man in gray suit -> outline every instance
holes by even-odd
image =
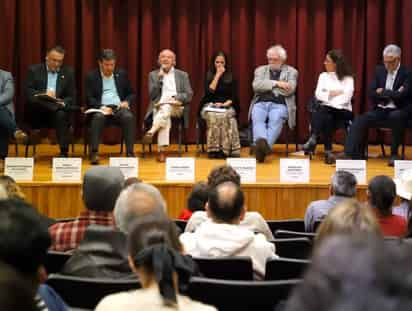
[[[0,168],[4,166],[3,160],[7,157],[8,153],[8,143],[9,137],[13,135],[17,142],[18,143],[23,143],[27,139],[27,135],[22,131],[18,129],[15,121],[14,114],[13,100],[14,94],[14,87],[13,78],[10,72],[5,71],[0,69],[0,137]]]
[[[193,94],[190,84],[189,77],[186,72],[179,70],[174,67],[176,63],[176,56],[174,52],[168,49],[160,51],[159,60],[160,68],[149,73],[149,90],[150,104],[147,112],[145,116],[145,122],[149,123],[150,117],[153,120],[150,128],[143,137],[143,143],[152,143],[153,137],[156,132],[158,133],[158,148],[159,152],[158,157],[158,162],[164,162],[166,157],[165,150],[168,146],[170,142],[171,117],[181,117],[184,113],[185,128],[188,122],[188,108],[184,109],[191,99]]]
[[[297,84],[298,72],[296,69],[286,64],[287,54],[285,49],[280,45],[276,45],[269,48],[267,52],[268,65],[261,66],[256,69],[252,86],[255,94],[249,110],[249,116],[252,120],[254,149],[258,162],[264,162],[265,158],[272,150],[271,146],[277,141],[282,129],[283,123],[287,120],[290,128],[294,128],[296,121],[296,111],[295,92]]]

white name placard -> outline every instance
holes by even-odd
[[[7,157],[5,160],[5,167],[4,174],[9,176],[13,178],[14,180],[19,181],[33,181],[33,174],[34,160],[33,158],[13,157]]]
[[[358,183],[359,184],[366,184],[367,180],[366,171],[366,160],[336,160],[336,171],[343,170],[351,173],[355,176]]]
[[[397,160],[395,161],[394,162],[394,178],[397,179],[401,178],[404,171],[412,169],[412,161],[408,160]]]
[[[121,171],[126,179],[130,177],[138,177],[139,172],[138,168],[139,162],[137,157],[111,157],[109,160],[109,165],[112,167],[119,167]]]
[[[242,183],[247,182],[252,182],[250,183],[256,182],[256,159],[254,158],[227,158],[226,163],[235,169],[236,172],[240,175]]]
[[[52,176],[52,180],[58,182],[64,182],[79,181],[81,180],[82,160],[81,158],[53,158]]]
[[[280,159],[280,182],[307,183],[310,181],[310,164],[309,159]]]
[[[166,181],[194,181],[195,177],[195,159],[188,157],[166,157]]]

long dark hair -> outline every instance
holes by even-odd
[[[351,67],[346,61],[341,50],[333,49],[334,50],[330,50],[327,54],[332,60],[336,65],[336,74],[339,80],[342,80],[344,77],[349,76],[353,76],[353,72]]]
[[[212,80],[216,72],[215,63],[215,61],[218,56],[222,56],[225,60],[225,68],[226,70],[222,77],[224,81],[229,82],[232,80],[232,76],[229,62],[227,54],[223,51],[219,50],[221,51],[216,51],[212,56],[210,60],[209,65],[207,76],[207,80],[210,81]]]

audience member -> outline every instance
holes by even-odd
[[[208,197],[208,185],[204,182],[197,182],[193,187],[191,192],[188,197],[187,202],[187,209],[184,209],[181,213],[178,218],[182,220],[187,220],[191,217],[194,212],[199,211],[204,211],[205,209],[205,204],[207,203]]]
[[[142,286],[142,289],[114,294],[105,297],[96,307],[96,311],[139,310],[168,310],[172,309],[187,310],[215,310],[215,308],[207,306],[201,303],[193,301],[188,297],[180,295],[178,285],[182,286],[187,286],[190,277],[195,270],[195,265],[192,259],[188,256],[181,256],[182,247],[177,236],[175,225],[165,216],[144,215],[135,221],[131,226],[128,238],[128,254],[129,264],[132,270],[137,276]]]
[[[403,217],[392,214],[392,208],[396,195],[396,186],[393,180],[387,176],[381,175],[373,178],[368,185],[368,203],[373,209],[379,222],[384,236],[390,236],[403,237],[407,231],[407,225],[406,221]]]
[[[56,223],[49,228],[52,239],[52,245],[51,249],[57,251],[69,251],[75,249],[83,238],[85,231],[89,225],[93,224],[98,225],[114,227],[113,210],[117,199],[123,187],[124,181],[124,177],[119,168],[103,166],[89,168],[84,175],[83,182],[82,196],[86,210],[82,212],[73,221]]]
[[[186,232],[180,236],[186,252],[192,256],[211,257],[247,256],[251,257],[256,278],[260,279],[264,277],[266,261],[269,258],[276,256],[274,244],[267,241],[265,237],[261,234],[255,234],[249,230],[238,225],[245,214],[243,193],[239,186],[232,182],[225,182],[215,187],[210,189],[208,202],[206,206],[206,211],[211,220],[202,223],[197,230],[193,233]]]
[[[25,195],[13,178],[7,175],[3,175],[1,176],[0,177],[0,185],[4,185],[3,186],[7,193],[8,198],[11,199],[18,199],[25,200]]]
[[[400,205],[392,208],[392,214],[400,216],[407,220],[410,218],[408,217],[410,201],[412,197],[412,169],[404,171],[399,179],[395,179],[394,181],[396,185],[396,192],[400,200]]]
[[[142,216],[148,214],[165,215],[166,205],[164,200],[158,189],[151,185],[143,183],[136,183],[131,185],[120,193],[115,206],[114,213],[116,228],[105,226],[92,225],[88,227],[80,244],[63,268],[62,273],[70,275],[89,277],[118,278],[127,278],[134,277],[128,264],[126,238],[129,231],[130,223]]]
[[[329,188],[330,196],[327,200],[319,200],[311,202],[308,207],[305,214],[304,221],[305,225],[305,229],[307,232],[311,232],[315,231],[315,222],[320,221],[328,214],[329,210],[344,200],[350,198],[354,198],[356,194],[356,188],[357,184],[356,177],[352,173],[345,171],[338,171],[332,176],[331,183]]]
[[[380,239],[362,235],[360,236],[335,236],[325,240],[316,251],[309,269],[306,273],[303,282],[295,288],[286,306],[285,311],[341,311],[345,310],[356,311],[403,311],[410,310],[412,305],[412,286],[410,281],[412,273],[412,249],[408,247],[402,247],[398,245],[389,245]]]
[[[353,234],[357,233],[365,235],[373,235],[379,237],[382,235],[380,227],[373,212],[369,207],[362,204],[354,199],[349,199],[342,202],[332,209],[330,211],[323,222],[322,222],[317,231],[317,235],[315,239],[316,246],[319,246],[324,239],[335,234]]]
[[[125,188],[131,185],[136,183],[140,183],[143,182],[140,178],[134,177],[130,177],[126,179],[124,184],[124,188]]]
[[[38,306],[39,310],[60,311],[69,310],[62,300],[53,290],[53,289],[42,283],[46,278],[46,272],[44,268],[48,248],[50,247],[51,241],[46,225],[44,226],[38,214],[34,208],[22,208],[14,205],[17,202],[24,202],[17,200],[2,200],[0,203],[0,259],[11,266],[18,271],[30,287]]]
[[[274,238],[272,233],[267,223],[259,212],[247,212],[246,210],[246,206],[244,206],[245,210],[245,214],[239,225],[250,230],[253,232],[264,234],[267,240],[273,240]],[[213,188],[222,183],[230,181],[240,186],[240,175],[230,166],[226,165],[222,165],[214,168],[209,174],[208,179],[208,185],[209,189]],[[204,222],[209,220],[208,214],[204,211],[198,211],[193,213],[188,222],[185,228],[185,232],[193,232]]]

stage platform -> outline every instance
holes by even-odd
[[[248,210],[258,211],[267,219],[302,218],[309,201],[328,197],[330,179],[336,167],[323,164],[323,154],[321,147],[311,162],[311,179],[309,184],[280,184],[279,179],[279,158],[285,157],[285,145],[276,145],[272,156],[268,157],[265,163],[257,164],[257,176],[256,183],[249,183],[242,186],[245,193]],[[34,180],[30,182],[23,182],[19,183],[30,202],[43,214],[56,218],[71,217],[78,215],[83,208],[81,197],[81,183],[56,183],[51,181],[51,158],[58,155],[58,147],[54,145],[42,144],[37,147],[35,161]],[[139,178],[158,187],[167,201],[169,214],[172,218],[177,217],[186,204],[186,198],[192,187],[192,182],[165,182],[165,164],[156,162],[156,154],[146,154],[145,158],[140,158],[141,144],[135,144],[135,153],[139,157]],[[196,181],[206,180],[207,175],[213,167],[224,164],[226,160],[214,160],[206,158],[208,154],[204,153],[196,158]],[[367,179],[383,174],[393,177],[394,169],[387,166],[387,159],[379,158],[370,158],[367,163]],[[119,145],[109,146],[103,145],[101,149],[101,165],[107,165],[110,156],[119,156]],[[360,200],[366,200],[366,186],[361,184],[357,195]],[[83,156],[83,145],[77,144],[74,153],[70,156],[79,157]],[[183,156],[196,157],[196,145],[191,145],[188,152]],[[376,146],[369,146],[369,155],[380,154],[380,148]],[[83,173],[90,167],[89,161],[83,157]],[[241,157],[249,157],[249,148],[242,148]],[[337,152],[342,151],[342,146],[337,145],[333,148]],[[10,156],[14,156],[14,146],[10,146]],[[407,158],[411,158],[411,151],[407,148]],[[19,153],[22,157],[24,148],[20,147]],[[303,158],[303,156],[290,155],[290,157]],[[294,151],[294,145],[288,147]],[[177,150],[176,146],[172,146],[172,150]]]

